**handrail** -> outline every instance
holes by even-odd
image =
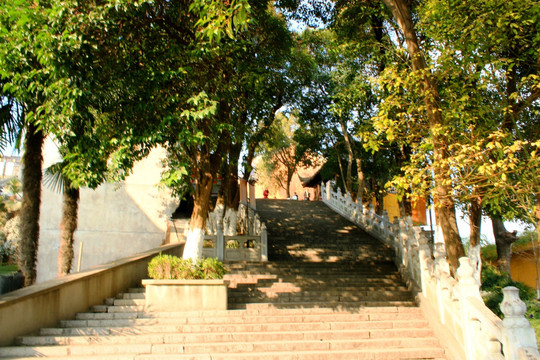
[[[482,301],[479,289],[479,274],[481,262],[477,251],[470,253],[470,257],[461,258],[456,278],[451,276],[443,243],[436,243],[432,252],[420,227],[413,226],[411,217],[391,220],[386,212],[381,215],[376,214],[372,205],[365,207],[359,202],[352,201],[349,194],[342,194],[338,188],[335,192],[333,181],[321,185],[322,201],[335,211],[356,224],[373,236],[391,247],[395,253],[395,262],[408,285],[419,292],[430,309],[434,309],[435,316],[433,320],[449,329],[445,334],[454,338],[447,341],[460,346],[455,352],[461,354],[460,358],[468,360],[491,359],[519,360],[530,359],[540,359],[535,333],[525,316],[526,306],[519,297],[519,290],[514,287],[503,288],[504,299],[500,306],[505,320],[500,320]]]

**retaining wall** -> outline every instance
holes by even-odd
[[[141,286],[142,279],[147,278],[147,265],[150,259],[160,252],[180,256],[182,255],[184,244],[174,244],[159,247],[133,256],[128,257],[78,273],[68,275],[60,279],[51,280],[14,291],[0,297],[0,345],[10,345],[18,336],[34,332],[41,328],[56,326],[60,320],[73,319],[76,313],[87,311],[91,306],[102,304],[104,299],[114,297],[119,293],[125,291],[131,287]]]

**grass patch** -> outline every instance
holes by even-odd
[[[18,271],[18,269],[17,265],[5,264],[1,264],[0,267],[0,275],[8,275]]]
[[[531,326],[534,328],[536,335],[537,342],[540,348],[540,319],[529,319]]]

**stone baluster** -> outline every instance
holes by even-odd
[[[448,283],[450,279],[450,268],[448,263],[446,259],[446,255],[445,248],[443,243],[436,243],[434,246],[434,253],[433,270],[432,272],[436,282],[436,292],[439,315],[442,324],[445,324],[446,320],[444,300],[446,296],[448,299],[451,295],[451,289],[448,288]]]
[[[468,256],[469,257],[471,261],[471,265],[473,266],[474,272],[473,276],[477,282],[480,287],[481,283],[481,270],[482,264],[481,259],[481,255],[480,253],[481,249],[480,245],[478,245],[473,247],[469,247]]]
[[[460,306],[461,319],[464,331],[463,338],[465,345],[465,349],[468,360],[475,360],[475,349],[478,345],[477,340],[473,338],[474,332],[474,325],[469,314],[470,310],[469,309],[470,306],[468,300],[470,298],[476,298],[481,300],[481,297],[478,283],[474,277],[474,269],[469,258],[467,257],[461,257],[459,260],[460,265],[457,271],[457,277],[458,281],[457,286],[454,287],[455,295],[459,300]]]
[[[400,222],[398,217],[394,217],[394,220],[392,225],[393,241],[393,246],[396,250],[398,246],[398,240],[399,242],[401,228],[400,227]]]
[[[225,249],[224,239],[223,226],[222,222],[218,222],[217,224],[216,237],[217,241],[216,248],[217,256],[218,260],[222,261],[225,260],[224,257],[224,247]]]
[[[519,289],[515,287],[510,286],[503,289],[503,300],[500,306],[501,311],[504,314],[502,334],[503,332],[503,347],[506,360],[517,360],[521,359],[520,353],[523,353],[523,358],[538,359],[539,357],[537,343],[535,333],[525,315],[526,310],[526,306],[519,296]]]
[[[471,260],[467,257],[461,257],[459,260],[460,265],[457,271],[458,284],[457,289],[459,299],[465,299],[468,297],[473,297],[481,299],[479,285],[474,277],[474,269],[471,263]]]
[[[351,206],[352,202],[351,197],[349,192],[346,192],[344,198],[344,210],[346,215],[349,216],[351,211]]]
[[[360,198],[357,201],[357,223],[359,224],[363,224],[364,220],[363,215],[364,211],[364,207]]]
[[[261,235],[260,233],[261,239],[261,261],[265,261],[264,262],[268,261],[268,254],[267,235],[267,229],[265,223],[262,223],[261,226]]]
[[[331,201],[332,188],[332,184],[329,180],[326,184],[326,197],[327,201]]]
[[[382,229],[382,233],[385,239],[388,239],[390,234],[390,228],[391,224],[387,210],[385,209],[383,212],[382,219],[383,217],[382,225],[383,225]]]
[[[256,235],[260,235],[261,231],[261,223],[259,214],[257,213],[255,216],[254,229],[253,234]]]
[[[373,204],[370,204],[368,208],[368,215],[366,221],[367,222],[366,225],[369,231],[372,231],[374,226],[374,221],[375,213]]]
[[[431,254],[427,238],[421,234],[418,240],[419,245],[418,250],[420,273],[420,278],[416,280],[419,281],[419,285],[422,290],[423,294],[427,294],[426,286],[430,276],[429,272],[431,259]]]

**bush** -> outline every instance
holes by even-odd
[[[148,265],[148,274],[150,278],[159,280],[166,279],[181,279],[185,280],[194,279],[222,279],[227,272],[222,262],[212,258],[198,259],[196,262],[191,259],[182,259],[176,256],[160,254],[152,259]]]
[[[482,286],[481,288],[485,295],[483,297],[486,306],[492,310],[497,315],[502,318],[503,315],[500,309],[500,304],[503,299],[502,288],[509,286],[518,287],[521,300],[525,302],[527,306],[527,311],[526,316],[530,318],[540,318],[540,305],[536,298],[536,294],[535,290],[519,282],[514,281],[506,274],[501,273],[495,266],[485,263],[482,268]]]

